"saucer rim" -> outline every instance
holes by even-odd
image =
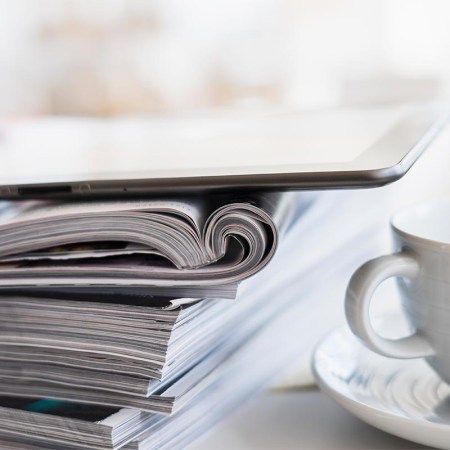
[[[418,444],[440,448],[450,448],[449,444],[450,440],[450,424],[435,423],[422,419],[414,418],[384,409],[369,405],[355,398],[351,390],[348,390],[349,396],[344,392],[333,387],[319,371],[318,364],[319,353],[327,342],[337,335],[344,335],[350,342],[354,337],[354,343],[358,342],[356,336],[351,335],[350,331],[347,326],[342,326],[333,330],[323,337],[315,347],[311,361],[311,368],[315,379],[321,391],[333,399],[342,407],[354,416],[366,423],[382,431]],[[327,373],[331,377],[335,377],[331,371]],[[344,382],[340,379],[340,383],[344,386]],[[371,352],[367,347],[364,351]]]

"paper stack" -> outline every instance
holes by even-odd
[[[367,191],[364,196],[357,193],[328,194],[303,193],[290,204],[296,206],[294,217],[286,221],[285,231],[273,260],[264,270],[240,285],[237,300],[186,299],[171,297],[113,295],[113,289],[99,300],[83,292],[77,301],[67,285],[59,294],[65,299],[58,299],[51,285],[43,290],[54,298],[32,297],[33,289],[21,289],[17,286],[3,292],[1,318],[0,423],[0,448],[46,449],[137,449],[184,448],[215,423],[305,355],[318,339],[338,318],[342,295],[351,272],[379,248],[376,238],[379,224],[373,220],[381,207],[376,201],[371,207],[371,213],[361,214],[361,206],[366,204]]]
[[[298,195],[265,194],[245,201],[217,198],[206,201],[197,199],[60,204],[35,202],[4,209],[0,230],[0,436],[6,448],[121,448],[157,427],[166,426],[165,415],[190,410],[191,405],[208,398],[223,385],[230,389],[227,379],[239,380],[241,358],[255,361],[255,369],[266,346],[251,350],[253,340],[270,321],[279,307],[276,302],[261,304],[259,296],[248,296],[238,301],[233,300],[238,283],[266,266],[276,251],[280,230],[289,226],[293,216],[306,213],[312,202],[310,198],[298,201]],[[258,377],[267,377],[265,370],[258,370],[255,379],[245,377],[259,387]]]

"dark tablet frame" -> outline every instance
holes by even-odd
[[[111,175],[109,180],[97,179],[95,174],[88,176],[75,176],[65,182],[24,183],[0,185],[0,198],[7,199],[46,198],[75,198],[133,196],[172,195],[207,193],[233,191],[260,190],[325,189],[375,187],[396,181],[404,175],[447,123],[450,117],[449,110],[445,109],[441,105],[416,109],[393,127],[374,144],[351,162],[280,167],[280,173],[270,173],[269,168],[259,167],[255,168],[255,173],[241,175],[189,176],[147,178],[142,174],[135,174],[130,178],[121,179],[119,175]],[[248,172],[253,172],[251,167]]]

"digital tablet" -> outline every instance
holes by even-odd
[[[81,118],[36,118],[2,123],[0,129],[0,198],[81,197],[131,195],[176,194],[251,189],[310,189],[379,186],[396,180],[405,173],[438,133],[448,118],[448,113],[440,106],[414,107],[403,106],[392,108],[333,110],[327,112],[246,114],[224,113],[208,113],[189,116],[148,118],[136,117],[113,119]]]

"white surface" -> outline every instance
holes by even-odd
[[[292,390],[283,392],[268,392],[260,395],[193,445],[190,450],[235,450],[304,449],[341,450],[388,449],[423,449],[420,445],[392,436],[376,429],[355,418],[332,400],[317,390],[309,391]]]

